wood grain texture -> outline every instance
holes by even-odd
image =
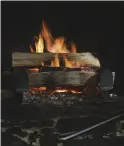
[[[85,84],[90,78],[96,75],[96,73],[95,72],[81,71],[72,71],[68,72],[60,71],[55,71],[51,72],[46,72],[34,73],[30,73],[28,74],[29,80],[29,87],[39,87],[45,85],[50,85],[50,86],[54,85],[58,86],[56,85],[60,85],[64,86],[62,85],[69,86],[67,85],[74,86],[81,86]]]
[[[16,52],[12,53],[12,66],[14,67],[31,66],[37,66],[41,65],[41,62],[45,62],[50,61],[54,58],[56,54],[54,53],[23,53]],[[64,56],[66,56],[66,58],[70,61],[77,61],[83,65],[87,65],[97,67],[99,67],[99,63],[97,62],[99,62],[96,58],[91,55],[93,57],[88,57],[88,54],[86,57],[86,53],[60,53],[58,54],[59,60],[63,60]]]

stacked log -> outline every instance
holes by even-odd
[[[39,88],[37,87],[46,86],[52,86],[50,87],[57,86],[82,86],[92,77],[96,75],[96,70],[89,70],[89,71],[84,70],[83,71],[81,67],[77,68],[71,68],[63,66],[58,67],[42,66],[41,63],[42,62],[46,63],[44,62],[50,61],[55,58],[56,53],[22,53],[14,52],[16,53],[12,53],[12,66],[15,68],[24,68],[28,70],[30,69],[28,68],[34,68],[34,67],[39,69],[38,72],[33,72],[29,71],[28,74],[29,88],[32,87]],[[59,60],[63,60],[65,56],[70,61],[77,61],[82,64],[84,63],[84,65],[89,67],[91,69],[91,68],[95,68],[95,69],[99,68],[99,62],[97,59],[95,60],[95,57],[91,58],[90,57],[86,58],[86,55],[83,53],[59,53],[58,56]],[[94,58],[94,61],[91,60],[93,60]],[[21,79],[21,74],[20,77]]]
[[[39,66],[41,65],[41,61],[42,62],[46,63],[44,62],[50,61],[55,58],[56,53],[22,53],[14,52],[16,53],[12,53],[12,66],[14,67],[31,66],[29,67],[36,66],[34,67]],[[86,54],[87,53],[59,53],[58,56],[59,60],[64,60],[65,56],[67,59],[67,60],[72,61],[77,61],[83,65],[91,66],[94,67],[99,68],[100,66],[99,62],[96,58],[91,55],[90,54],[88,58]]]
[[[40,87],[44,85],[47,85],[49,81],[52,84],[50,85],[55,85],[53,84],[64,86],[64,85],[67,86],[83,86],[91,77],[96,75],[96,73],[94,72],[78,71],[72,71],[68,72],[60,71],[55,71],[51,72],[44,72],[34,73],[30,73],[28,74],[29,80],[29,87]]]

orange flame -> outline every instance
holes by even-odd
[[[37,42],[35,42],[36,52],[39,53],[43,53],[44,49],[44,45],[42,36],[40,34]]]
[[[77,52],[77,48],[75,44],[73,42],[71,45],[71,50],[69,51],[65,42],[65,41],[64,37],[59,37],[54,39],[51,33],[51,32],[47,26],[44,20],[42,23],[42,27],[41,32],[38,37],[34,37],[36,38],[35,43],[35,50],[30,44],[30,51],[33,52],[39,53],[43,53],[46,48],[46,51],[52,53],[56,53],[55,56],[55,58],[51,60],[51,66],[54,67],[59,67],[60,65],[60,61],[57,53],[75,53]],[[95,65],[100,67],[99,61],[93,57],[89,54],[86,54],[85,57],[85,59],[78,61],[72,61],[68,60],[68,59],[64,54],[63,57],[65,65],[65,67],[73,68],[76,67],[81,67],[85,65],[90,64],[90,63],[95,64]],[[69,92],[78,93],[77,91],[69,89],[57,89],[52,92]],[[36,90],[40,91],[46,91],[46,87],[42,87]],[[33,68],[35,69],[30,69],[30,71],[35,72],[39,72],[39,69],[37,68]],[[44,62],[41,61],[41,66],[44,66]],[[81,93],[80,91],[79,93]]]
[[[33,54],[34,50],[31,45],[29,45],[31,53],[32,52]]]
[[[60,66],[59,61],[58,54],[56,54],[55,57],[51,62],[51,66],[54,67],[59,67]]]
[[[64,56],[65,66],[71,68],[73,67],[73,62],[69,61],[66,56]]]
[[[72,53],[76,53],[77,49],[76,45],[75,45],[73,42],[71,46],[72,52]]]
[[[44,40],[45,42],[46,48],[48,52],[53,53],[68,53],[73,52],[71,53],[76,53],[77,48],[76,47],[74,43],[71,46],[71,51],[68,50],[66,45],[64,37],[61,37],[54,39],[52,35],[51,34],[51,33],[46,24],[44,20],[42,23],[42,30],[40,35],[38,36],[40,37],[36,37],[35,46],[35,52],[32,46],[31,45],[29,46],[31,51],[31,52],[42,53],[44,52]],[[58,55],[55,55],[55,57],[51,62],[51,66],[54,67],[59,67],[60,65]],[[66,58],[68,57],[64,57],[65,67],[73,67],[72,63]],[[44,65],[42,61],[41,64],[42,65]]]
[[[54,39],[51,33],[51,32],[47,26],[45,22],[45,21],[42,22],[42,26],[41,33],[40,32],[39,37],[36,37],[35,46],[35,50],[30,44],[30,48],[31,52],[42,53],[43,53],[45,48],[46,48],[47,51],[51,53],[75,53],[77,52],[77,48],[75,44],[73,42],[71,45],[71,51],[68,50],[70,49],[68,49],[66,44],[65,41],[64,37],[59,37]],[[95,65],[100,67],[99,61],[93,57],[91,57],[93,56],[88,54],[84,57],[87,58],[79,61],[69,61],[65,55],[64,57],[65,67],[79,67],[90,64],[95,64]],[[56,56],[55,54],[55,58],[51,61],[51,66],[54,67],[59,67],[60,65],[60,61],[57,54]],[[44,66],[44,64],[41,60],[41,65]]]

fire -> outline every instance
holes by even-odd
[[[70,92],[80,94],[83,93],[75,90],[73,90],[69,89],[71,90],[67,89],[57,89],[52,92],[55,92],[61,93],[66,92]]]
[[[46,91],[46,87],[42,87],[38,88],[33,88],[31,89],[32,91],[35,90],[33,91],[37,90],[42,91]]]
[[[44,51],[50,52],[51,53],[55,53],[55,57],[51,60],[51,62],[50,66],[53,67],[60,67],[60,61],[58,55],[58,53],[75,53],[77,52],[77,48],[75,44],[73,43],[71,43],[70,50],[69,50],[65,41],[65,38],[63,37],[54,38],[51,33],[51,32],[44,21],[42,23],[41,32],[38,37],[35,37],[35,48],[33,48],[30,44],[30,50],[33,54],[33,52],[40,53],[44,53]],[[65,65],[65,67],[70,68],[77,68],[75,67],[81,68],[85,68],[84,66],[88,65],[88,64],[92,65],[96,65],[96,66],[100,67],[100,65],[99,60],[94,57],[91,53],[82,53],[83,59],[79,61],[73,60],[75,61],[71,61],[65,56],[67,55],[63,55],[63,61]],[[51,92],[65,92],[82,93],[75,90],[69,89],[55,89],[55,90]],[[42,91],[46,91],[47,90],[46,87],[43,87],[39,88],[34,88],[30,90]],[[38,68],[34,68],[29,70],[32,72],[39,72],[39,70]],[[41,61],[41,66],[45,66],[45,63]]]
[[[72,53],[76,53],[77,49],[76,45],[73,43],[71,45]]]
[[[66,45],[64,37],[59,37],[54,39],[52,35],[45,22],[43,20],[42,25],[42,30],[40,35],[39,33],[39,37],[36,37],[35,46],[35,50],[30,44],[30,50],[31,52],[42,53],[44,52],[44,48],[46,48],[48,52],[53,53],[76,53],[76,51],[77,49],[75,44],[73,43],[71,46],[71,50],[70,52],[67,48],[67,45]],[[60,62],[57,54],[56,54],[54,59],[51,62],[51,66],[54,67],[58,67],[60,66]],[[72,62],[68,60],[66,56],[64,56],[65,67],[73,67],[73,63]],[[43,62],[41,62],[41,65],[44,66]],[[45,46],[44,44],[45,41]]]
[[[41,35],[39,35],[38,42],[35,42],[36,52],[39,53],[43,53],[44,47],[43,39]]]
[[[82,92],[74,90],[75,89],[66,89],[61,88],[53,90],[52,89],[51,93],[56,93],[54,92],[58,93],[62,93],[71,92],[77,94],[81,94]],[[33,92],[37,93],[38,92],[42,92],[47,91],[47,88],[45,87],[42,87],[38,88],[31,88],[30,91]]]
[[[73,67],[73,62],[69,61],[64,55],[65,66],[71,68]]]
[[[71,43],[71,49],[69,50],[65,42],[65,38],[63,37],[54,38],[51,33],[50,29],[47,26],[45,22],[46,21],[42,21],[41,33],[40,33],[38,37],[35,37],[35,50],[30,44],[29,48],[30,47],[31,52],[41,53],[45,53],[44,52],[46,48],[46,51],[52,53],[56,53],[55,57],[52,61],[51,59],[51,66],[54,67],[59,67],[60,65],[60,61],[58,57],[57,53],[75,53],[77,52],[77,48],[75,44],[73,43]],[[78,61],[69,61],[66,56],[62,57],[64,58],[65,66],[66,67],[71,67],[71,68],[84,66],[85,65],[92,64],[97,66],[100,67],[100,63],[99,63],[98,59],[97,59],[91,55],[88,56],[87,53],[85,57],[87,57],[85,61],[85,59]],[[41,62],[41,66],[44,66],[44,62]]]
[[[54,67],[59,67],[60,66],[59,61],[58,54],[56,54],[55,57],[51,62],[51,66]]]
[[[43,53],[44,49],[44,45],[42,36],[39,34],[39,39],[38,37],[34,37],[36,38],[35,43],[36,53]],[[29,46],[32,53],[35,52],[32,46],[30,44]]]

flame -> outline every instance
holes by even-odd
[[[38,37],[35,37],[36,41],[35,39],[35,50],[30,44],[29,48],[30,47],[31,52],[42,53],[44,52],[44,49],[46,49],[46,51],[52,53],[56,53],[55,57],[52,61],[51,59],[51,66],[54,67],[59,67],[60,65],[60,61],[58,56],[57,53],[75,53],[77,52],[77,48],[75,44],[73,43],[71,43],[71,50],[68,49],[66,44],[65,42],[65,38],[63,37],[54,38],[52,35],[50,30],[46,24],[45,21],[42,21],[41,33],[40,33]],[[80,67],[81,69],[81,66],[87,65],[91,64],[89,65],[94,65],[100,67],[100,64],[98,59],[97,59],[89,53],[90,54],[86,54],[83,58],[83,60],[77,61],[69,61],[67,57],[65,56],[63,56],[65,64],[65,67],[71,67],[69,68]],[[44,66],[44,62],[41,61],[41,65]]]
[[[65,66],[66,67],[72,68],[73,66],[73,62],[69,61],[66,56],[64,56]]]
[[[43,37],[45,41],[47,50],[48,50],[48,52],[54,53],[52,47],[53,38],[50,31],[48,31],[48,29],[46,25],[45,21],[42,21],[42,30],[41,34]]]
[[[72,52],[71,50],[72,53],[76,53],[77,52],[77,48],[75,44],[73,42],[71,45]]]
[[[34,37],[36,38],[35,45],[35,52],[32,46],[31,45],[29,46],[31,51],[31,52],[42,53],[44,52],[44,40],[45,42],[46,48],[48,52],[53,53],[68,53],[73,52],[71,53],[76,53],[76,49],[77,50],[75,45],[74,42],[71,46],[72,51],[69,51],[67,48],[64,37],[59,37],[54,39],[53,36],[52,36],[50,31],[45,22],[44,20],[42,23],[42,30],[40,35],[39,33],[39,37]],[[54,59],[51,62],[51,66],[54,67],[59,67],[60,65],[58,55],[56,54]],[[64,57],[65,67],[73,67],[71,62],[66,59],[68,58]],[[41,65],[44,66],[43,62],[41,62]]]
[[[42,36],[40,34],[37,42],[35,42],[36,52],[37,53],[43,53],[44,49],[44,45]]]
[[[60,66],[59,61],[58,54],[56,54],[55,57],[51,62],[51,66],[54,67],[59,67]]]
[[[30,45],[29,44],[30,50],[33,54],[34,51],[33,47]]]
[[[50,52],[51,53],[55,53],[55,57],[51,60],[51,67],[60,67],[60,61],[57,53],[75,53],[77,52],[77,48],[75,44],[73,43],[71,43],[71,49],[69,50],[66,44],[65,39],[64,37],[60,37],[56,38],[53,37],[50,30],[46,24],[44,20],[42,23],[41,32],[38,37],[35,37],[35,48],[33,48],[30,44],[30,50],[33,54],[34,52],[39,53],[44,53],[44,51]],[[84,69],[86,65],[94,65],[98,67],[100,67],[100,65],[99,60],[94,57],[91,53],[82,53],[83,59],[79,61],[73,60],[75,61],[71,61],[66,57],[68,56],[64,55],[63,56],[65,67],[70,68],[76,68],[76,67]],[[83,92],[79,92],[73,89],[67,89],[59,88],[61,89],[56,89],[50,92],[68,92],[77,93],[81,93]],[[32,88],[31,91],[35,90],[36,91],[45,91],[47,90],[46,87],[42,87],[38,88]],[[39,72],[39,70],[38,68],[34,68],[29,70],[32,72]],[[41,62],[41,66],[45,66],[44,62],[42,60]]]

